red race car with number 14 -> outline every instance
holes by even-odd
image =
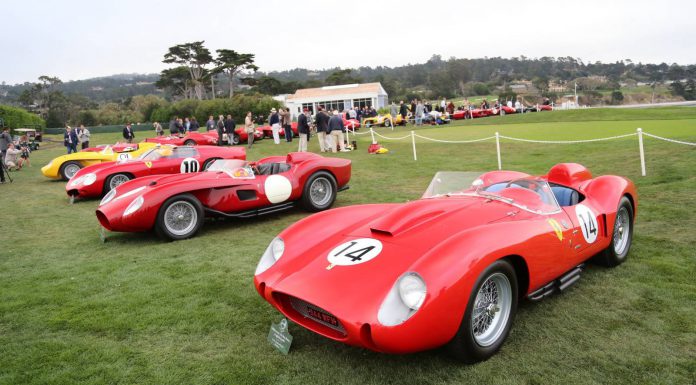
[[[282,231],[271,243],[259,261],[253,282],[259,294],[292,321],[327,338],[381,352],[410,353],[446,345],[455,356],[467,362],[486,360],[500,348],[509,333],[520,298],[539,300],[567,288],[579,279],[584,263],[592,257],[609,266],[616,266],[626,260],[631,244],[638,197],[633,183],[625,178],[607,175],[593,178],[589,171],[579,164],[566,163],[554,166],[547,175],[535,176],[513,171],[497,171],[482,173],[439,172],[421,199],[405,203],[373,204],[339,208],[310,216]]]

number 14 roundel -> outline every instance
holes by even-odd
[[[358,239],[352,240],[339,245],[329,252],[327,258],[330,264],[327,266],[327,270],[329,270],[336,266],[351,266],[367,262],[379,255],[382,249],[382,243],[378,240],[370,238],[360,238]]]
[[[598,232],[597,227],[597,221],[596,216],[592,210],[588,207],[581,204],[576,205],[576,215],[582,232],[586,242],[589,244],[596,242]]]

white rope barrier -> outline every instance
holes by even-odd
[[[416,134],[415,133],[415,137],[426,140],[435,142],[444,143],[455,143],[459,144],[464,143],[472,143],[485,141],[490,140],[495,138],[495,136],[487,137],[479,139],[470,140],[458,141],[452,141],[437,139],[426,137]]]
[[[458,141],[437,139],[424,136],[418,134],[413,130],[407,135],[400,137],[390,137],[382,135],[370,128],[369,132],[358,133],[351,131],[355,135],[363,135],[368,133],[372,135],[372,142],[376,144],[375,136],[388,140],[400,140],[411,138],[414,161],[417,161],[416,144],[416,138],[439,143],[466,144],[487,141],[495,138],[498,167],[502,171],[502,163],[500,145],[500,139],[505,139],[519,142],[549,144],[569,144],[588,143],[626,138],[636,136],[638,137],[641,167],[641,175],[646,177],[645,155],[643,141],[643,135],[656,139],[683,145],[696,146],[696,143],[666,138],[645,132],[639,127],[634,134],[632,133],[608,137],[580,140],[555,141],[543,140],[536,140],[512,137],[501,135],[497,132],[493,136],[470,140],[464,140]]]
[[[602,141],[618,139],[637,135],[637,133],[631,133],[627,134],[609,137],[590,139],[583,140],[561,141],[557,141],[535,140],[527,139],[511,137],[501,135],[498,137],[510,140],[524,142],[532,143],[555,144],[570,144],[585,143]]]
[[[688,145],[692,146],[696,146],[696,143],[683,141],[672,139],[662,137],[644,132],[643,131],[643,135],[651,137],[657,139],[669,142],[680,144]]]

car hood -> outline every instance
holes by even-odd
[[[292,295],[336,312],[337,317],[358,307],[364,307],[369,300],[372,310],[365,315],[376,315],[375,308],[379,306],[387,293],[402,274],[412,270],[422,258],[426,258],[434,248],[460,233],[507,217],[512,208],[504,203],[472,197],[423,199],[399,205],[386,205],[383,211],[371,210],[369,217],[356,220],[327,238],[310,242],[308,246],[286,242],[284,256],[269,271],[275,272],[266,276],[269,284],[277,291]],[[327,257],[339,246],[361,238],[377,239],[382,245],[382,250],[377,256],[366,262],[347,266],[339,265],[333,266]]]

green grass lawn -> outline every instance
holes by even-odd
[[[187,241],[165,242],[150,234],[109,233],[107,243],[100,243],[95,200],[68,204],[63,183],[45,179],[38,169],[52,158],[63,153],[65,148],[47,144],[32,155],[33,167],[11,174],[16,182],[0,186],[4,211],[0,226],[0,384],[526,384],[693,384],[696,380],[696,202],[696,148],[645,138],[647,177],[641,177],[636,137],[585,144],[538,144],[501,141],[503,168],[543,174],[556,162],[580,162],[597,174],[619,174],[630,178],[637,184],[640,199],[633,246],[627,262],[613,270],[591,265],[574,288],[539,303],[523,303],[507,342],[496,356],[478,365],[461,365],[439,350],[409,355],[387,355],[345,346],[290,324],[294,342],[288,357],[277,352],[265,341],[270,325],[282,317],[254,291],[252,279],[257,260],[276,233],[308,214],[299,209],[251,220],[207,221],[199,235]],[[367,155],[368,135],[361,135],[357,152],[336,155],[354,160],[351,189],[338,195],[337,206],[374,202],[401,202],[418,198],[437,170],[475,171],[496,169],[495,143],[445,144],[417,141],[418,161],[413,161],[410,141],[379,141],[391,150],[387,155]],[[439,139],[466,140],[500,134],[531,139],[575,140],[631,133],[638,127],[658,135],[696,142],[696,109],[592,110],[488,118],[419,130],[418,134]],[[248,153],[249,159],[286,153],[297,146],[263,140]],[[93,144],[114,142],[119,134],[94,134]],[[378,129],[385,135],[402,136],[412,128]],[[319,150],[314,139],[309,150]]]

